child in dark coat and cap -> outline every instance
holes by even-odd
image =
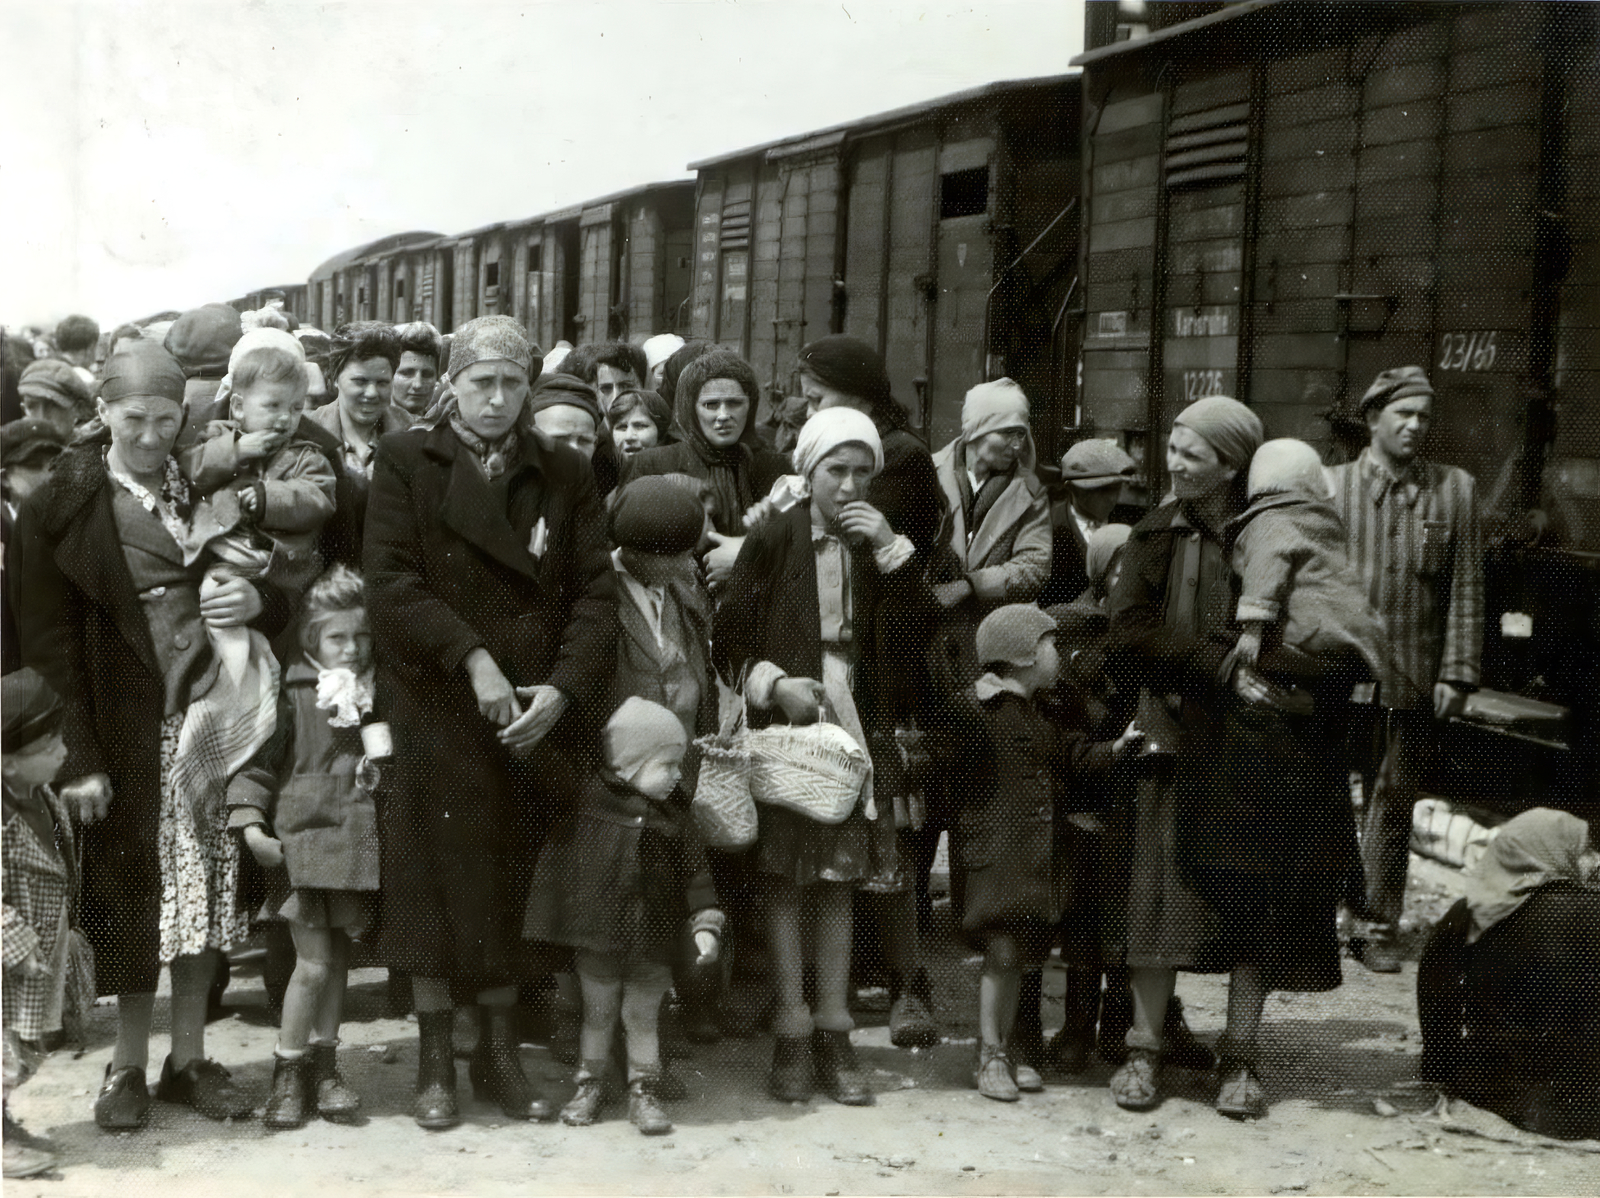
[[[1000,1101],[1016,1101],[1020,1092],[1041,1090],[1044,1082],[1033,1068],[1010,1057],[1023,970],[1040,966],[1048,954],[1053,930],[1063,914],[1067,880],[1056,854],[1055,815],[1096,804],[1082,783],[1102,773],[1142,735],[1132,724],[1113,742],[1090,743],[1081,729],[1054,724],[1042,711],[1036,695],[1056,682],[1060,668],[1054,620],[1035,606],[1018,604],[1001,607],[982,620],[976,632],[977,658],[987,671],[961,695],[954,713],[952,734],[935,753],[947,759],[953,793],[961,796],[959,859],[952,864],[967,874],[962,931],[986,956],[979,991],[979,1060],[975,1081],[981,1094]]]
[[[678,716],[659,704],[635,697],[625,700],[606,724],[602,738],[605,764],[587,780],[570,818],[554,832],[541,850],[526,910],[523,937],[574,948],[584,1007],[577,1092],[560,1115],[571,1126],[593,1124],[604,1102],[608,1057],[619,1019],[626,1031],[630,1120],[647,1136],[673,1130],[658,1102],[662,1069],[657,1022],[661,1001],[671,981],[670,961],[682,926],[688,919],[702,964],[716,960],[723,923],[706,860],[678,784],[688,739]]]

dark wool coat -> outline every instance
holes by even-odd
[[[160,798],[160,738],[167,686],[154,646],[145,602],[134,588],[113,514],[111,482],[98,444],[90,444],[63,453],[47,482],[23,506],[13,544],[8,545],[5,579],[19,626],[23,663],[39,670],[66,700],[65,738],[69,756],[59,777],[65,782],[103,771],[110,778],[114,794],[106,819],[83,828],[82,926],[95,951],[98,989],[103,994],[154,992],[157,983],[161,881],[157,845]],[[265,605],[253,626],[272,636],[287,623],[290,608],[282,592],[263,582],[255,583]]]
[[[1080,729],[1061,726],[1047,719],[1036,702],[1006,690],[980,700],[970,689],[953,709],[953,728],[929,738],[948,773],[951,791],[959,800],[960,847],[953,865],[967,872],[963,929],[969,933],[1022,920],[1036,920],[1049,927],[1061,919],[1071,887],[1070,862],[1055,851],[1057,822],[1067,813],[1097,806],[1105,791],[1087,784],[1108,772],[1112,758],[1111,744],[1088,741]]]
[[[622,483],[644,476],[681,473],[709,481],[712,469],[689,442],[675,442],[644,450],[622,463]],[[764,499],[777,479],[794,472],[789,457],[759,446],[751,446],[745,468],[749,470],[748,481],[753,503]],[[742,522],[743,513],[719,513],[714,516],[715,529],[724,536],[743,536],[746,531]]]
[[[703,847],[696,834],[681,790],[662,802],[650,798],[604,769],[589,777],[573,811],[552,833],[540,853],[522,930],[529,939],[600,953],[628,962],[643,961],[668,964],[688,916],[716,906],[717,899]]]
[[[1512,914],[1494,925],[1470,946],[1465,943],[1472,919],[1465,898],[1452,907],[1433,929],[1418,964],[1417,1001],[1423,1045],[1422,1076],[1534,1133],[1565,1138],[1600,1138],[1600,895],[1600,891],[1564,881],[1541,886]]]
[[[343,466],[343,442],[338,403],[336,399],[304,415],[296,427],[296,437],[310,442],[322,450],[332,466],[335,477],[335,512],[321,530],[321,556],[329,564],[341,563],[359,571],[363,561],[363,540],[370,487],[369,480],[351,475]],[[401,409],[391,406],[384,410],[375,437],[407,430],[411,425],[411,418]]]
[[[379,855],[374,796],[357,785],[357,770],[364,754],[359,727],[333,727],[329,722],[333,712],[316,707],[318,671],[303,659],[284,668],[276,731],[248,766],[229,781],[228,794],[231,827],[264,821],[282,845],[290,887],[375,892],[379,887]]]
[[[567,760],[589,754],[594,728],[604,717],[616,660],[615,580],[604,532],[604,515],[585,459],[530,432],[496,489],[448,426],[397,433],[381,440],[366,527],[365,576],[385,716],[392,724],[397,756],[393,793],[381,816],[385,910],[382,949],[391,963],[420,977],[449,977],[481,988],[509,981],[534,860],[550,820],[576,789]],[[481,716],[463,662],[478,646],[486,649],[513,686],[556,685],[573,703],[567,714],[530,756],[514,760],[496,739],[496,730]],[[542,556],[530,552],[540,521],[544,529]]]
[[[884,467],[871,481],[865,498],[883,514],[893,530],[911,540],[917,552],[917,561],[925,567],[928,558],[943,536],[947,541],[950,515],[947,501],[931,455],[924,445],[909,431],[898,429],[880,429],[885,461]]]

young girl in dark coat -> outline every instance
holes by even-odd
[[[577,1092],[560,1115],[571,1126],[592,1125],[604,1103],[608,1057],[620,1015],[627,1042],[630,1120],[647,1136],[673,1130],[659,1104],[660,1055],[657,1021],[662,1000],[671,982],[671,960],[681,927],[689,919],[701,965],[716,960],[723,921],[703,851],[692,826],[679,781],[688,739],[678,716],[659,704],[635,697],[624,701],[603,729],[604,766],[589,778],[578,798],[573,815],[554,831],[540,853],[523,927],[525,938],[574,948],[584,1007]]]
[[[1132,724],[1115,742],[1089,742],[1082,731],[1049,721],[1036,700],[1037,692],[1056,683],[1060,668],[1054,620],[1033,605],[1007,605],[986,616],[976,631],[977,654],[987,671],[961,696],[944,750],[949,756],[953,793],[960,796],[961,847],[955,864],[967,875],[962,931],[986,956],[979,992],[980,1052],[975,1084],[985,1097],[1016,1102],[1020,1092],[1044,1088],[1037,1071],[1009,1055],[1023,969],[1039,968],[1048,955],[1053,932],[1063,913],[1068,885],[1066,858],[1055,853],[1055,812],[1094,805],[1093,792],[1080,784],[1101,774],[1141,736]]]
[[[305,655],[284,669],[276,732],[252,762],[229,785],[230,826],[241,830],[246,845],[269,874],[269,913],[288,920],[298,960],[284,997],[271,1094],[263,1118],[270,1129],[297,1128],[315,1113],[331,1120],[350,1119],[360,1108],[360,1100],[338,1073],[336,1053],[352,941],[369,925],[380,879],[374,792],[379,778],[372,757],[388,757],[386,728],[369,722],[373,700],[372,640],[360,576],[338,564],[308,589],[299,640]]]

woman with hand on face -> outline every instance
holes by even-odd
[[[714,506],[715,545],[704,557],[709,580],[715,586],[727,578],[745,535],[744,515],[757,501],[765,497],[776,479],[790,472],[788,459],[760,445],[755,418],[761,392],[753,370],[743,359],[728,351],[713,350],[687,364],[675,385],[675,443],[643,451],[624,464],[623,481],[651,474],[686,473],[710,482]]]
[[[387,694],[395,748],[395,788],[380,818],[384,915],[381,950],[389,965],[412,975],[421,1047],[414,1117],[426,1129],[459,1123],[452,1045],[452,992],[476,994],[483,1029],[469,1069],[475,1092],[514,1119],[554,1118],[522,1070],[509,1020],[518,980],[531,970],[520,939],[521,915],[540,845],[577,778],[566,759],[591,745],[616,667],[614,577],[602,510],[587,460],[530,428],[524,411],[541,356],[512,318],[491,315],[467,323],[452,338],[447,396],[439,423],[385,438],[378,454],[368,515],[364,570],[381,694]]]
[[[910,543],[864,497],[885,459],[876,426],[864,413],[840,407],[809,419],[797,443],[793,463],[809,499],[756,527],[744,541],[715,617],[715,656],[727,677],[745,676],[752,726],[775,720],[804,725],[822,719],[842,726],[870,756],[873,768],[857,807],[840,825],[825,825],[780,807],[763,807],[755,854],[767,898],[770,965],[779,996],[771,1027],[777,1040],[768,1090],[781,1101],[805,1100],[815,1085],[842,1104],[865,1105],[873,1102],[852,1052],[847,998],[852,937],[852,896],[857,883],[894,872],[893,802],[904,782],[894,731],[892,693],[900,678],[918,676],[925,647],[905,631],[925,624],[933,606]],[[802,978],[804,945],[815,943],[816,1010],[806,1003]]]
[[[437,330],[427,322],[415,322],[394,328],[401,350],[398,363],[393,372],[390,396],[391,405],[409,414],[414,421],[420,421],[432,404],[441,364],[442,340]]]
[[[330,458],[336,477],[336,511],[323,530],[322,553],[328,564],[342,563],[360,570],[368,490],[371,483],[379,438],[412,427],[411,415],[391,403],[394,375],[403,358],[400,340],[392,326],[371,321],[342,324],[333,335],[333,347],[323,372],[336,393],[333,400],[311,411],[301,427],[321,430],[316,442]]]
[[[184,375],[177,362],[155,341],[132,341],[108,360],[98,403],[99,425],[87,428],[22,509],[4,573],[19,626],[23,663],[35,667],[67,701],[62,794],[82,819],[82,924],[95,950],[98,989],[118,996],[118,1037],[95,1108],[95,1123],[106,1129],[142,1127],[148,1111],[148,1043],[160,968],[168,964],[172,974],[171,1045],[155,1095],[219,1120],[247,1116],[254,1104],[204,1052],[205,1011],[219,956],[248,933],[248,914],[238,901],[239,845],[227,829],[223,802],[229,762],[245,762],[273,730],[246,693],[266,694],[278,683],[261,632],[248,632],[252,653],[238,673],[223,667],[214,642],[235,640],[247,623],[274,632],[288,620],[288,604],[277,589],[261,581],[205,579],[202,564],[184,562],[191,496],[172,451],[183,422]]]

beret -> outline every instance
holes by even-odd
[[[17,387],[23,396],[53,402],[59,406],[87,413],[92,405],[92,397],[88,387],[72,365],[59,359],[43,359],[32,362],[23,372]]]
[[[164,342],[166,348],[191,378],[206,372],[219,379],[226,371],[231,350],[243,333],[240,314],[229,305],[213,303],[181,314],[167,332]]]
[[[1133,478],[1136,468],[1134,460],[1109,439],[1092,439],[1079,442],[1068,449],[1061,459],[1061,476],[1064,481],[1087,487],[1097,487],[1120,484]]]
[[[698,544],[704,527],[705,509],[703,502],[688,489],[662,476],[645,476],[627,483],[616,492],[611,503],[610,532],[612,541],[621,548],[660,554],[677,554],[692,550]]]
[[[27,463],[39,457],[52,458],[65,449],[65,440],[59,430],[49,421],[33,418],[23,418],[0,426],[0,467]]]
[[[531,417],[535,412],[556,406],[572,406],[586,411],[593,416],[597,431],[604,426],[604,420],[595,389],[575,376],[559,373],[540,376],[526,407],[526,413]]]
[[[8,753],[21,749],[58,728],[62,719],[63,707],[60,697],[43,676],[31,667],[23,667],[0,678],[0,742],[0,749]]]
[[[1375,407],[1380,409],[1400,400],[1418,396],[1433,396],[1434,392],[1423,369],[1417,366],[1401,366],[1380,372],[1363,396],[1360,408],[1362,416]]]

